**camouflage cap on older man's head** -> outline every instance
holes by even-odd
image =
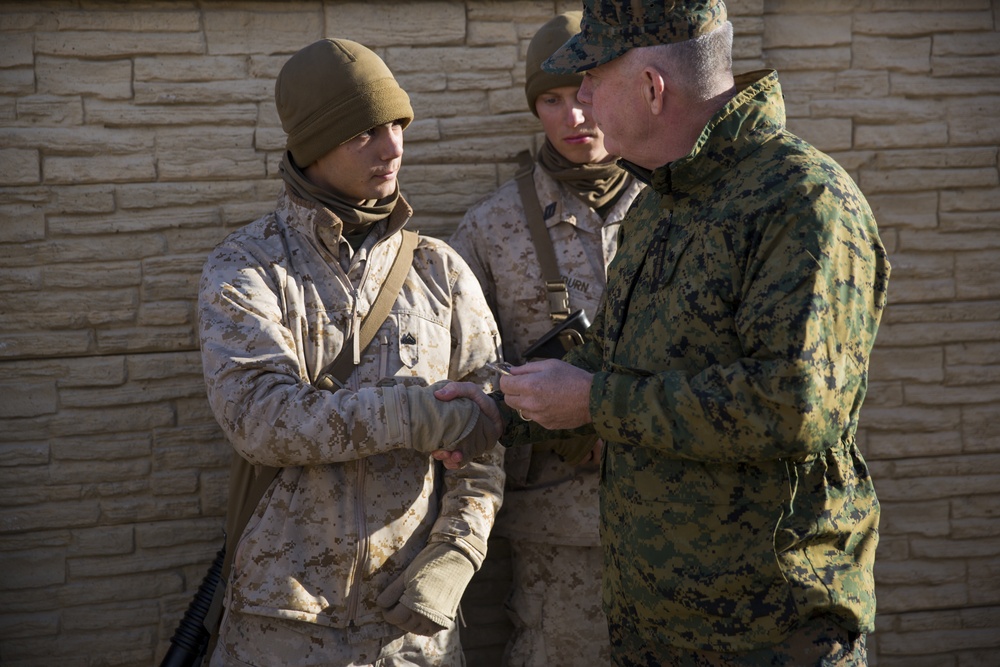
[[[554,73],[582,72],[615,59],[631,48],[681,42],[701,36],[722,25],[728,18],[723,0],[585,0],[580,32],[574,36],[542,64],[545,70]]]

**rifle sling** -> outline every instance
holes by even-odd
[[[532,240],[547,292],[550,316],[556,325],[569,317],[569,296],[566,284],[560,275],[554,248],[546,226],[533,179],[534,161],[528,151],[523,151],[517,155],[519,167],[515,177]]]

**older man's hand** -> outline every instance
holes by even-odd
[[[510,375],[503,376],[499,382],[504,395],[504,402],[511,408],[517,410],[522,419],[535,421],[545,429],[572,429],[591,422],[589,400],[594,375],[561,360],[547,359],[510,368]]]

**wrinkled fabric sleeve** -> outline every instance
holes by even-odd
[[[791,192],[782,207],[766,223],[745,272],[735,319],[745,356],[728,365],[712,365],[696,373],[672,371],[643,375],[608,367],[595,373],[591,394],[591,413],[598,434],[608,440],[663,450],[675,456],[697,460],[738,461],[808,457],[833,445],[854,428],[867,383],[868,360],[886,297],[889,267],[868,206],[860,196],[820,185]]]
[[[446,470],[439,464],[438,470],[443,476],[439,515],[432,530],[431,542],[447,542],[462,550],[478,570],[486,556],[488,535],[502,503],[504,482],[503,461],[503,448],[498,446],[457,470]],[[477,279],[466,263],[449,248],[446,252],[454,267],[452,322],[451,326],[453,346],[452,364],[449,374],[451,379],[477,383],[486,391],[490,391],[492,374],[483,364],[498,360],[500,341],[496,326]]]
[[[296,349],[295,340],[284,319],[283,274],[258,247],[231,240],[220,245],[206,263],[201,278],[199,296],[199,322],[203,367],[209,401],[217,420],[233,447],[251,463],[279,467],[316,465],[357,459],[410,445],[404,392],[390,392],[386,398],[380,388],[364,388],[356,392],[344,389],[332,393],[311,386],[303,354]]]

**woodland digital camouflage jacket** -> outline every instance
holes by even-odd
[[[886,300],[889,266],[871,211],[850,177],[833,160],[786,131],[781,89],[774,72],[756,72],[737,78],[738,94],[712,118],[689,155],[652,172],[651,182],[622,224],[618,254],[610,267],[606,303],[584,345],[572,350],[566,360],[595,372],[590,405],[593,427],[606,443],[601,486],[602,543],[605,549],[604,600],[609,619],[649,642],[720,651],[741,651],[778,643],[801,618],[827,613],[850,631],[871,632],[876,611],[872,569],[878,534],[879,507],[867,466],[855,442],[860,408],[866,392],[869,357]],[[517,422],[503,442],[538,439],[537,427]]]
[[[400,245],[400,230],[412,211],[401,198],[387,222],[383,221],[354,254],[340,236],[341,222],[328,211],[281,193],[276,211],[232,234],[217,247],[204,266],[200,291],[199,314],[205,378],[212,411],[237,453],[254,463],[284,468],[246,527],[237,549],[226,603],[238,610],[343,628],[367,626],[361,633],[377,637],[397,631],[383,621],[375,599],[429,541],[448,541],[463,551],[478,567],[485,555],[487,536],[502,498],[501,452],[496,451],[460,470],[446,472],[426,454],[400,446],[399,433],[410,433],[405,411],[389,419],[378,386],[393,381],[428,384],[445,378],[483,382],[489,373],[482,365],[499,357],[499,337],[477,281],[461,258],[441,241],[421,236],[409,273],[391,312],[344,388],[333,392],[315,389],[310,383],[338,355],[355,315],[366,315]]]
[[[449,243],[466,261],[483,286],[484,293],[500,327],[505,360],[516,364],[524,361],[521,353],[552,327],[546,285],[533,244],[516,180],[511,180],[469,209]],[[504,463],[509,476],[504,509],[497,522],[496,533],[510,538],[550,544],[598,546],[597,471],[569,465],[550,449],[525,445],[508,451]],[[643,185],[630,178],[620,196],[602,221],[601,216],[536,165],[533,174],[535,190],[560,272],[569,292],[570,312],[582,308],[592,321],[606,285],[606,266],[616,252],[618,225]]]

